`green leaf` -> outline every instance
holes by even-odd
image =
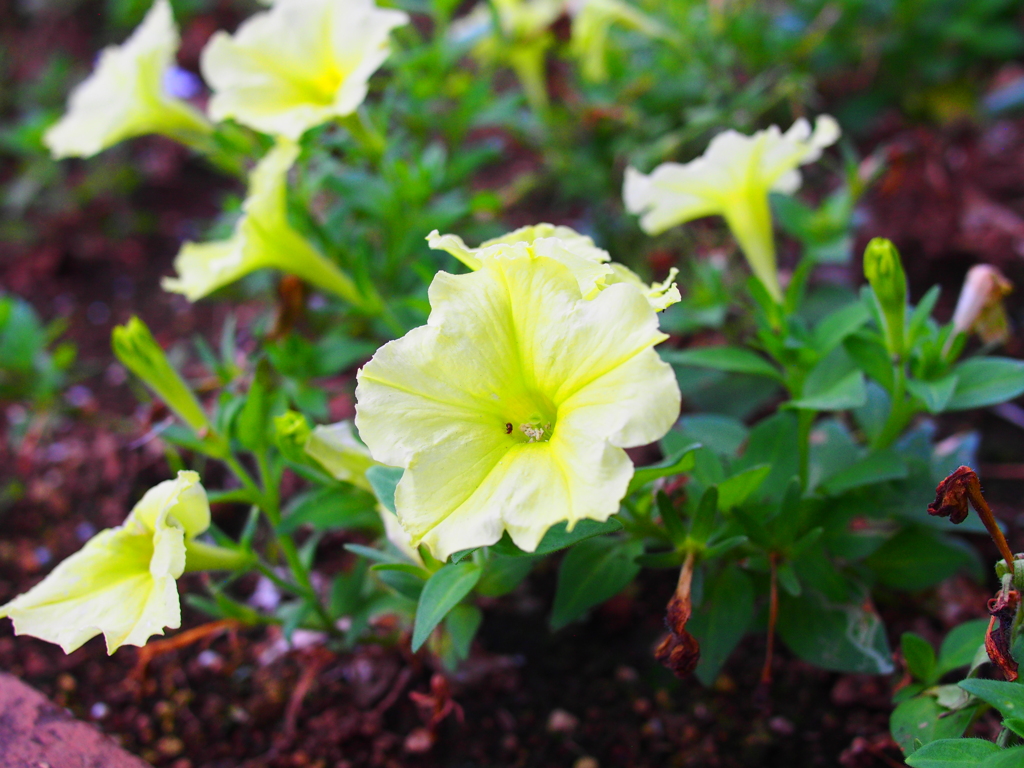
[[[936,380],[923,380],[911,379],[907,381],[907,388],[910,393],[922,401],[929,413],[936,414],[946,409],[956,389],[959,379],[958,375],[954,373]]]
[[[380,517],[373,507],[372,497],[364,492],[354,492],[350,489],[338,487],[326,487],[303,493],[289,506],[289,510],[277,527],[278,533],[290,535],[303,525],[310,525],[315,531],[324,531],[351,528],[366,528],[379,531],[381,527]]]
[[[390,571],[404,572],[425,581],[429,578],[430,574],[426,569],[416,564],[415,563],[377,563],[371,566],[370,570],[375,572]]]
[[[802,593],[802,586],[791,562],[781,563],[777,570],[777,576],[779,584],[788,594],[794,597],[799,597]]]
[[[404,563],[406,560],[390,553],[367,546],[349,543],[345,543],[344,549],[374,562],[389,563]]]
[[[395,571],[381,571],[375,575],[382,583],[403,597],[418,603],[426,582],[420,577],[401,570]]]
[[[976,561],[970,550],[961,545],[961,540],[918,526],[903,530],[884,544],[864,561],[881,583],[890,587],[911,591],[923,590],[935,585],[962,569],[970,568]]]
[[[734,456],[747,438],[749,430],[743,422],[731,417],[718,414],[694,414],[681,417],[676,427],[662,439],[662,447],[667,456],[693,442],[697,442],[720,455]]]
[[[445,617],[476,585],[482,574],[482,569],[471,561],[457,564],[447,564],[433,574],[424,586],[420,594],[417,608],[412,640],[412,652],[418,651],[434,629]]]
[[[366,472],[366,476],[378,500],[391,512],[395,513],[395,490],[404,473],[404,469],[380,465],[376,465],[369,468]]]
[[[1019,717],[1024,715],[1024,684],[974,678],[970,678],[959,683],[960,687],[999,710],[1004,717]]]
[[[524,580],[534,565],[534,558],[528,557],[498,557],[491,558],[485,562],[483,574],[476,588],[479,594],[488,597],[496,597],[504,595],[510,592]]]
[[[998,357],[974,357],[963,362],[953,368],[958,380],[953,394],[946,406],[946,410],[961,410],[997,404],[1014,398],[1024,392],[1024,361]]]
[[[750,578],[737,565],[730,565],[723,569],[714,581],[702,607],[693,618],[688,627],[700,643],[701,655],[695,674],[704,685],[709,686],[714,682],[725,662],[749,628],[754,618],[754,590]]]
[[[781,593],[778,628],[781,637],[790,649],[803,660],[822,668],[834,671],[876,674],[887,674],[893,671],[891,655],[882,622],[876,612],[866,609],[862,601],[854,601],[848,604],[833,603],[815,590],[805,589],[798,598]]]
[[[868,455],[847,468],[838,472],[822,484],[822,489],[828,496],[838,496],[850,490],[891,480],[907,478],[908,468],[896,449],[885,449]]]
[[[933,648],[929,642],[915,633],[905,632],[901,637],[901,647],[908,670],[915,679],[930,685],[934,683],[938,677],[936,656]]]
[[[630,482],[627,493],[632,493],[648,483],[661,478],[677,475],[688,471],[693,468],[695,459],[694,452],[701,447],[699,443],[692,443],[676,451],[670,456],[656,464],[638,468]]]
[[[244,405],[236,417],[235,433],[242,446],[256,454],[265,451],[269,441],[269,432],[272,412],[276,409],[284,409],[284,403],[274,396],[273,374],[269,363],[264,359],[257,364],[255,375],[245,399]]]
[[[449,613],[445,620],[445,625],[451,638],[456,657],[461,660],[468,658],[470,647],[484,616],[476,605],[462,604],[455,606]]]
[[[1014,717],[1004,718],[1002,725],[1009,729],[1018,736],[1024,738],[1024,718]]]
[[[987,756],[1001,752],[1000,748],[992,742],[975,738],[953,738],[933,741],[923,746],[905,761],[912,768],[963,768],[980,764]]]
[[[626,587],[639,574],[640,566],[633,560],[643,552],[642,542],[624,540],[619,538],[604,537],[590,539],[579,544],[569,551],[563,560],[559,572],[555,598],[550,619],[552,629],[557,630],[580,617],[590,608],[612,597]]]
[[[534,553],[519,552],[523,555],[533,555],[537,556],[549,554],[575,545],[588,539],[621,530],[623,525],[613,517],[604,522],[587,519],[579,520],[571,531],[567,531],[567,523],[563,522],[549,528]]]
[[[1020,768],[1024,763],[1024,745],[1002,750],[997,754],[991,755],[978,764],[978,768]]]
[[[950,631],[944,639],[941,645],[938,660],[938,678],[954,670],[971,665],[978,650],[983,645],[989,622],[989,619],[976,619],[961,624]]]
[[[728,478],[718,485],[718,507],[721,511],[726,512],[742,504],[754,493],[760,488],[771,472],[772,468],[770,464],[760,464],[739,472]]]
[[[858,367],[869,377],[886,389],[891,391],[894,383],[894,371],[892,361],[881,337],[874,333],[862,331],[847,338],[843,343],[844,348],[855,361]]]
[[[680,516],[678,510],[674,507],[670,498],[662,491],[658,491],[656,495],[656,503],[662,523],[666,530],[671,541],[678,546],[685,542],[689,533]],[[714,488],[706,490],[701,502],[708,494],[714,492]],[[712,507],[712,515],[714,510]]]
[[[726,538],[709,545],[704,554],[704,560],[711,560],[725,554],[735,548],[748,542],[749,538],[744,535],[739,535]]]
[[[928,290],[914,309],[908,325],[908,345],[912,348],[916,346],[923,332],[927,327],[927,322],[937,302],[941,292],[940,286],[936,285]]]
[[[859,371],[852,371],[825,389],[818,391],[805,392],[804,396],[786,403],[785,407],[802,410],[825,411],[834,411],[845,410],[859,407],[865,403],[867,396],[863,374]]]
[[[861,328],[870,319],[870,314],[862,302],[855,301],[830,314],[818,323],[813,332],[813,345],[820,354],[826,354],[834,349],[847,337]]]
[[[706,489],[699,502],[690,525],[689,537],[700,544],[706,542],[713,532],[716,512],[718,507],[718,490],[713,486]]]
[[[770,500],[778,500],[785,491],[792,477],[799,475],[799,459],[800,455],[796,415],[791,412],[783,411],[768,417],[757,423],[751,430],[743,456],[733,464],[733,471],[738,471],[764,464],[771,466],[771,471],[758,490],[758,497]]]
[[[780,372],[767,360],[751,350],[739,347],[714,346],[682,350],[668,350],[662,353],[662,358],[670,364],[706,368],[727,372],[764,376],[778,381],[782,380]]]
[[[890,718],[890,731],[894,739],[906,755],[915,754],[915,742],[919,741],[924,745],[942,739],[958,739],[964,732],[972,719],[977,707],[971,706],[964,709],[952,712],[940,706],[933,696],[923,695],[902,702],[896,707]]]

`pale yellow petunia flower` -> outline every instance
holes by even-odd
[[[561,521],[605,520],[617,511],[634,471],[624,449],[658,440],[677,418],[681,396],[672,370],[652,348],[667,337],[658,330],[658,317],[637,287],[624,283],[611,285],[590,300],[584,298],[576,277],[564,264],[519,243],[484,258],[477,272],[455,276],[439,272],[428,290],[432,310],[427,324],[383,346],[357,375],[357,428],[376,461],[406,469],[396,491],[396,512],[414,547],[424,542],[439,560],[460,549],[493,544],[507,531],[518,546],[532,552],[549,527]]]
[[[776,125],[748,137],[730,129],[716,136],[702,156],[686,164],[664,163],[647,176],[627,167],[624,188],[624,201],[628,211],[641,215],[641,228],[653,235],[690,220],[716,214],[724,217],[757,277],[776,300],[781,300],[782,294],[778,279],[771,216],[768,199],[769,192],[792,194],[800,187],[801,177],[798,167],[818,159],[823,149],[836,141],[840,134],[839,126],[831,116],[818,116],[813,132],[807,120],[800,119],[783,135]]]
[[[623,265],[611,262],[607,251],[596,246],[590,237],[579,233],[567,226],[541,223],[525,226],[485,242],[476,248],[470,248],[459,236],[451,234],[440,235],[436,229],[427,236],[428,245],[433,249],[446,251],[472,270],[479,269],[484,259],[491,255],[504,253],[504,245],[522,243],[532,248],[536,255],[549,257],[564,264],[575,275],[584,298],[591,299],[607,286],[619,282],[627,282],[636,286],[645,294],[656,311],[661,311],[680,300],[681,296],[674,280],[678,270],[673,269],[665,282],[646,285],[640,277]]]
[[[191,146],[202,148],[213,127],[206,118],[186,102],[165,94],[163,80],[166,72],[174,63],[179,39],[168,0],[157,0],[140,25],[123,45],[105,48],[93,73],[72,91],[66,114],[44,134],[43,142],[55,158],[91,156],[127,138],[152,133],[161,133]]]
[[[210,526],[210,512],[206,494],[196,472],[180,471],[176,479],[165,481],[150,489],[136,505],[122,526],[100,532],[86,543],[82,549],[59,564],[42,582],[0,608],[0,617],[11,617],[17,635],[28,634],[60,645],[68,654],[99,633],[105,636],[108,654],[125,644],[143,646],[150,636],[180,626],[180,608],[176,582],[186,567],[186,544]]]
[[[274,268],[297,276],[358,306],[367,302],[354,282],[290,225],[287,216],[287,174],[299,154],[298,144],[281,139],[257,165],[251,173],[249,192],[243,204],[243,215],[236,224],[232,236],[225,240],[203,243],[185,242],[173,263],[178,276],[165,278],[161,284],[165,290],[183,294],[192,302],[259,269]]]
[[[366,96],[368,79],[389,56],[389,31],[408,22],[408,16],[402,11],[377,8],[371,0],[284,0],[245,21],[232,36],[218,31],[201,54],[201,71],[214,92],[209,105],[210,115],[219,120],[230,118],[262,132],[297,140],[305,131],[330,120],[353,113]]]

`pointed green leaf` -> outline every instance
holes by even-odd
[[[694,452],[701,447],[699,443],[692,443],[678,450],[662,461],[656,464],[639,468],[635,472],[629,484],[628,493],[632,493],[648,483],[661,478],[677,475],[688,471],[693,468],[695,459]]]
[[[433,574],[423,587],[417,608],[412,640],[412,651],[418,651],[434,629],[445,617],[476,585],[482,574],[482,569],[471,561],[457,564],[447,564]]]
[[[957,384],[953,394],[946,406],[946,410],[961,410],[997,404],[1014,398],[1024,392],[1024,361],[999,357],[978,357],[968,359],[955,367],[954,371],[957,377]]]
[[[783,379],[774,365],[753,351],[745,348],[737,347],[715,346],[681,350],[669,350],[662,353],[662,358],[670,364],[706,368],[727,372],[749,374],[767,377],[779,381]]]
[[[979,765],[988,755],[997,754],[1001,751],[997,745],[989,741],[973,738],[936,740],[924,745],[905,761],[912,768],[965,768]]]
[[[1001,681],[972,678],[959,682],[960,687],[999,710],[1004,717],[1021,717],[1024,713],[1024,685]]]
[[[612,597],[626,587],[635,577],[640,569],[634,559],[642,553],[642,542],[623,540],[619,538],[604,537],[590,539],[579,544],[569,551],[563,560],[559,572],[555,599],[550,619],[552,629],[557,630],[583,615],[588,609]]]

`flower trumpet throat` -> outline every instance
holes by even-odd
[[[617,511],[634,469],[623,448],[650,443],[664,435],[678,415],[680,395],[672,370],[652,348],[665,338],[649,301],[637,287],[626,283],[611,284],[587,300],[576,275],[562,260],[538,255],[524,243],[504,245],[484,257],[477,272],[455,276],[439,272],[428,289],[432,310],[427,324],[382,347],[358,373],[356,426],[375,460],[406,469],[395,493],[396,511],[414,546],[424,543],[441,561],[457,550],[493,544],[507,531],[518,546],[532,552],[550,526],[562,521],[605,520]]]
[[[250,175],[249,192],[242,206],[243,213],[229,239],[205,243],[185,243],[173,262],[177,276],[164,278],[161,286],[168,291],[182,294],[194,302],[260,268],[274,268],[296,276],[327,292],[333,293],[353,305],[371,311],[375,303],[363,294],[352,279],[319,251],[289,223],[287,212],[287,175],[299,154],[299,144],[282,139],[261,159]]]
[[[66,114],[45,133],[43,141],[55,158],[91,156],[125,139],[151,133],[162,134],[200,150],[209,149],[212,126],[206,118],[188,103],[165,93],[164,76],[174,64],[179,39],[169,0],[156,0],[143,21],[123,45],[107,47],[101,54],[94,72],[71,93]]]

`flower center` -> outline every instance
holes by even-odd
[[[531,443],[548,442],[552,437],[557,420],[557,408],[545,397],[533,391],[521,397],[510,397],[505,400],[502,426],[506,435],[516,443]]]
[[[524,423],[519,425],[519,429],[527,438],[527,442],[547,442],[550,438],[553,428],[551,423],[547,423],[542,425],[538,423]]]

